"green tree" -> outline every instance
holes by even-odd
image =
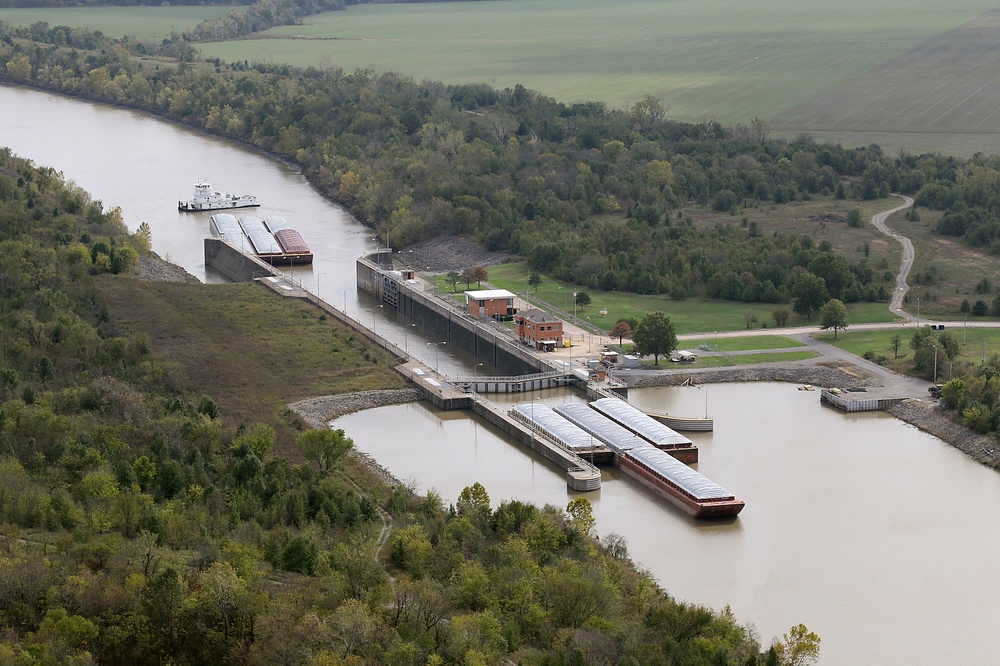
[[[316,463],[320,470],[327,471],[331,469],[343,455],[353,448],[353,440],[347,437],[342,429],[321,428],[307,431],[300,434],[297,439],[297,445],[300,451],[305,458]]]
[[[460,515],[465,514],[489,514],[490,510],[490,497],[484,486],[480,482],[476,482],[472,485],[465,488],[460,492],[456,506]]]
[[[446,276],[447,280],[452,284],[452,292],[455,292],[456,290],[457,283],[462,280],[462,275],[458,272],[453,270],[448,272]]]
[[[801,274],[793,289],[793,310],[798,314],[803,315],[810,319],[812,312],[817,311],[829,300],[829,296],[825,280],[807,271]]]
[[[528,279],[528,285],[534,287],[534,291],[537,295],[537,289],[542,283],[542,279],[541,275],[537,272],[532,272]]]
[[[645,315],[633,333],[633,339],[642,354],[654,356],[654,365],[658,365],[658,358],[662,355],[669,355],[677,346],[677,340],[675,328],[669,317],[661,312],[653,312]]]
[[[901,345],[901,338],[899,334],[895,334],[890,340],[890,345],[893,350],[894,354],[894,359],[898,359],[898,351]]]
[[[792,627],[775,646],[781,666],[806,666],[817,661],[819,657],[821,639],[817,634],[810,632],[804,624],[799,624]]]
[[[589,537],[596,523],[592,511],[592,506],[589,500],[584,497],[577,497],[570,501],[567,506],[567,513],[571,519],[571,524],[582,534]]]
[[[632,335],[632,329],[627,321],[618,321],[615,325],[608,333],[609,337],[615,337],[619,338],[619,345],[621,345],[624,338],[628,338],[631,339]]]
[[[779,308],[772,311],[772,318],[774,319],[776,326],[780,327],[784,327],[787,321],[790,314],[788,310],[784,308]]]
[[[477,283],[477,288],[481,287],[481,282],[488,280],[488,272],[483,266],[477,266],[464,269],[461,274],[461,278],[466,283],[467,289],[473,281]]]
[[[856,208],[852,208],[847,213],[846,219],[848,227],[855,228],[860,228],[862,225],[862,219],[860,210]]]
[[[584,291],[576,292],[575,301],[576,305],[580,306],[581,309],[592,302],[591,298],[588,293]]]
[[[836,340],[838,330],[847,328],[847,309],[843,302],[837,299],[832,299],[823,305],[820,311],[820,328],[826,330],[832,328],[834,331]]]

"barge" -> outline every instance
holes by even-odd
[[[230,213],[217,213],[210,218],[210,228],[212,235],[240,248],[242,252],[251,251],[259,258],[275,266],[312,264],[313,254],[297,231],[291,228],[282,217],[269,217],[266,221],[254,216],[245,216],[238,219]]]
[[[236,195],[212,190],[211,185],[202,178],[194,183],[194,194],[192,199],[187,201],[178,201],[178,210],[185,212],[209,211],[253,207],[260,206],[256,197],[248,194]]]
[[[615,462],[622,471],[655,493],[695,518],[717,518],[736,516],[746,505],[730,492],[689,467],[676,457],[677,450],[661,449],[611,418],[597,409],[597,401],[587,406],[578,403],[556,406],[555,412],[608,446],[615,454]],[[604,404],[605,411],[616,411],[614,407]],[[613,398],[601,400],[621,401]]]
[[[613,451],[589,433],[569,421],[544,404],[527,403],[514,406],[508,413],[510,417],[534,431],[538,432],[564,449],[591,462],[610,463],[613,459]]]
[[[622,400],[617,398],[602,398],[591,403],[591,407],[613,421],[660,449],[670,449],[680,447],[689,447],[693,445],[692,440],[676,431]]]

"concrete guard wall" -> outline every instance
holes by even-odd
[[[219,238],[206,238],[204,242],[204,252],[206,266],[213,268],[228,278],[236,282],[249,282],[264,276],[275,276],[281,274],[267,263],[252,255],[243,253],[240,249]]]
[[[447,342],[449,346],[456,346],[473,355],[477,360],[491,364],[501,373],[515,375],[547,372],[558,369],[508,338],[504,334],[465,315],[457,312],[402,280],[395,282],[396,294],[387,294],[383,276],[387,271],[379,267],[377,262],[387,265],[386,250],[358,257],[356,264],[358,288],[374,296],[390,306],[394,297],[396,310],[423,329]]]
[[[599,489],[601,483],[599,470],[584,462],[577,456],[559,447],[549,444],[526,428],[509,417],[494,405],[484,400],[476,400],[471,406],[474,412],[535,453],[567,472],[567,483],[571,489],[582,492]]]

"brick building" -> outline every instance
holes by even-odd
[[[555,347],[563,345],[563,322],[557,318],[544,311],[534,308],[518,313],[515,317],[515,333],[519,341],[525,344],[529,344],[540,350],[553,351]]]
[[[465,291],[467,310],[472,316],[482,318],[493,318],[499,316],[514,315],[514,294],[506,290],[494,289],[496,290],[483,290]]]

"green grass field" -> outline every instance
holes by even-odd
[[[916,328],[912,324],[897,330],[869,331],[841,331],[836,339],[829,333],[816,334],[816,338],[838,347],[858,356],[862,356],[869,350],[886,357],[888,367],[902,374],[912,374],[912,351],[908,344]],[[978,329],[970,327],[966,330],[957,326],[950,331],[961,344],[961,350],[955,361],[955,368],[961,365],[977,366],[981,364],[984,354],[987,358],[1000,352],[1000,329]],[[943,356],[939,359],[939,380],[948,378],[948,365]],[[901,343],[896,359],[891,346],[892,336],[899,334]]]
[[[701,357],[691,366],[702,367],[717,367],[766,363],[787,362],[810,359],[816,356],[815,352],[807,351],[798,352],[766,353],[729,356]]]
[[[788,348],[805,346],[803,343],[788,337],[779,335],[758,335],[753,336],[730,338],[721,338],[709,341],[713,349],[724,352],[730,352],[754,350],[763,350]]]
[[[158,40],[168,37],[174,29],[179,32],[192,28],[203,20],[225,16],[231,11],[245,11],[245,8],[224,6],[190,6],[180,7],[160,6],[156,7],[78,7],[56,8],[0,9],[0,19],[15,25],[30,25],[41,21],[53,26],[63,25],[98,30],[111,37],[133,36],[143,40]]]
[[[675,301],[662,296],[651,296],[595,290],[586,290],[592,299],[592,304],[575,310],[578,318],[602,331],[608,331],[619,318],[633,317],[640,320],[647,312],[661,311],[670,316],[678,334],[741,330],[746,330],[744,312],[753,311],[760,320],[752,327],[775,326],[770,313],[780,307],[791,308],[767,303],[744,303],[693,300]],[[573,285],[552,280],[544,276],[537,291],[527,288],[527,279],[532,271],[526,262],[512,262],[489,268],[489,281],[493,286],[524,295],[527,289],[529,295],[573,315]],[[848,305],[850,323],[863,323],[893,321],[885,303],[858,303]],[[806,319],[793,314],[787,322],[787,326],[819,325],[818,318]],[[451,285],[442,275],[435,278],[440,291],[446,295],[451,293]],[[458,283],[458,294],[465,289],[464,283]],[[743,347],[747,349],[765,349],[769,347]],[[599,314],[606,309],[607,314]]]
[[[519,83],[562,101],[600,100],[618,108],[652,93],[669,104],[671,117],[696,123],[710,117],[726,124],[758,117],[775,120],[775,130],[785,134],[833,132],[843,143],[866,145],[877,132],[887,145],[930,150],[948,148],[967,155],[992,145],[995,107],[987,96],[969,104],[968,93],[982,87],[990,73],[991,57],[975,29],[958,29],[997,6],[989,0],[963,0],[943,6],[930,0],[896,0],[875,4],[855,0],[839,3],[776,1],[766,3],[635,0],[610,3],[599,0],[506,0],[502,2],[371,4],[311,17],[301,26],[274,28],[261,39],[203,45],[204,53],[230,60],[245,59],[314,65],[399,71],[417,78],[456,82],[485,82],[501,88]],[[970,69],[927,70],[926,64],[943,64],[931,54],[957,52],[974,57]],[[959,95],[947,104],[938,90],[942,82]],[[925,84],[924,79],[937,76],[937,83]]]

